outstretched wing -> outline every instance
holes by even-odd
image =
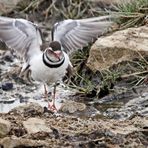
[[[83,48],[85,46],[94,39],[106,32],[112,24],[113,23],[111,20],[112,16],[108,15],[108,16],[97,17],[93,18],[77,20],[65,20],[61,22],[55,24],[52,33],[52,40],[60,42],[65,50],[69,52],[70,52],[74,50]]]
[[[0,40],[4,41],[7,45],[9,47],[17,51],[17,53],[27,61],[31,58],[30,57],[41,52],[40,50],[40,46],[42,43],[40,32],[37,26],[31,22],[24,19],[15,19],[11,18],[3,17],[0,16]]]

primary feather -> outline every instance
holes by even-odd
[[[84,19],[76,20],[68,19],[70,20],[65,20],[61,22],[55,24],[53,28],[52,36],[52,40],[59,41],[64,49],[68,52],[71,52],[77,49],[82,48],[85,46],[94,39],[101,35],[105,33],[112,24],[114,22],[110,20],[114,17],[110,15],[106,16],[99,17]]]
[[[29,61],[34,54],[38,54],[40,51],[40,46],[42,43],[41,37],[37,25],[36,25],[31,22],[24,19],[16,19],[4,17],[0,17],[0,40],[4,41],[7,45],[9,47],[16,50],[18,54],[22,57],[27,61]]]

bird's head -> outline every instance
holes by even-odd
[[[53,62],[57,62],[61,61],[64,57],[63,51],[61,49],[61,44],[59,42],[55,41],[54,41],[50,43],[48,49],[47,47],[44,53],[47,58],[48,59]]]

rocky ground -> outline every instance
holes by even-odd
[[[42,147],[40,148],[59,147],[110,147],[108,148],[115,147],[139,147],[144,148],[148,146],[147,130],[148,120],[144,117],[136,116],[128,120],[122,121],[111,119],[101,120],[103,119],[89,118],[85,118],[77,117],[73,115],[55,114],[49,113],[51,112],[46,112],[43,108],[39,106],[34,104],[29,104],[31,105],[15,109],[10,112],[6,114],[1,114],[0,125],[2,132],[0,135],[2,137],[0,141],[1,147],[11,148],[18,147],[33,147],[37,148]]]
[[[143,27],[133,28],[117,31],[100,38],[92,45],[88,59],[85,63],[80,63],[80,73],[85,79],[88,76],[87,82],[96,82],[88,84],[94,85],[88,94],[84,90],[87,88],[80,88],[85,84],[81,83],[74,88],[69,85],[61,82],[57,88],[57,96],[56,105],[60,110],[55,113],[48,110],[48,102],[44,97],[44,90],[42,85],[36,82],[30,83],[19,77],[21,61],[16,57],[15,52],[11,51],[0,45],[0,148],[26,148],[73,147],[80,148],[91,147],[107,148],[118,147],[144,148],[148,147],[148,76],[147,78],[148,71],[147,67],[148,63],[148,40],[147,36],[148,28],[147,24],[148,22],[146,17],[142,15],[143,21]],[[49,1],[28,1],[24,1],[18,5],[19,0],[9,1],[5,4],[3,0],[0,0],[0,14],[15,17],[22,17],[37,22],[42,28],[47,40],[51,38],[47,34],[53,23],[61,18],[72,18],[91,17],[97,11],[102,11],[102,6],[111,9],[116,9],[109,0],[105,3],[99,1],[99,4],[94,0],[92,6],[86,1],[71,1],[72,5],[66,1],[60,1],[61,3]],[[49,99],[51,98],[51,94],[53,87],[49,85]],[[63,7],[68,6],[68,9],[59,7],[62,2]],[[98,70],[102,70],[98,75],[94,72]],[[93,72],[88,71],[88,66]],[[115,76],[120,72],[120,77]],[[106,73],[104,75],[104,69],[107,69]],[[80,79],[74,78],[71,80],[78,80]],[[101,83],[107,83],[105,86]],[[100,78],[103,74],[103,79]],[[84,9],[83,13],[80,12]],[[116,4],[118,1],[114,1]],[[76,12],[71,10],[77,10]],[[117,69],[114,71],[111,69]],[[81,58],[83,59],[83,54]]]
[[[13,52],[1,50],[0,59],[0,72],[1,76],[0,91],[0,112],[0,145],[5,148],[34,147],[38,148],[41,147],[45,148],[52,147],[110,147],[142,147],[144,148],[148,146],[148,106],[148,88],[146,84],[131,88],[125,88],[118,86],[114,87],[114,92],[99,99],[96,97],[92,98],[85,95],[80,94],[75,90],[63,85],[58,85],[57,96],[57,104],[60,109],[57,114],[47,110],[47,106],[48,102],[44,100],[43,91],[41,84],[33,83],[35,84],[29,84],[18,77],[20,61],[18,60]],[[48,91],[52,91],[52,87],[50,86]],[[50,92],[49,97],[50,99]]]

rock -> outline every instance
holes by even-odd
[[[1,103],[9,104],[10,102],[10,104],[14,102],[16,99],[14,98],[7,97],[3,97],[1,98],[0,99],[0,103]]]
[[[34,140],[21,138],[18,138],[14,136],[10,137],[6,137],[0,140],[0,146],[2,146],[4,148],[10,148],[19,147],[17,148],[26,147],[47,147],[49,146],[46,142],[38,140]]]
[[[7,83],[2,84],[1,88],[2,86],[2,90],[7,91],[14,89],[13,88],[13,83],[9,82],[5,82]]]
[[[14,109],[11,110],[11,112],[15,112],[15,113],[23,115],[21,114],[25,114],[25,116],[30,116],[28,117],[33,116],[43,114],[44,110],[42,106],[41,106],[37,103],[35,103],[31,102],[31,103],[24,105],[19,106],[14,108]]]
[[[2,61],[3,59],[4,61],[12,63],[14,61],[14,57],[13,52],[12,50],[7,50],[2,57]]]
[[[5,14],[3,13],[8,13],[13,10],[16,6],[21,0],[0,0],[0,15]]]
[[[64,112],[73,113],[77,111],[82,111],[86,109],[86,105],[83,103],[76,102],[72,101],[65,101],[67,102],[63,103],[60,109],[60,111]]]
[[[4,42],[2,41],[0,41],[0,50],[7,50],[8,48]]]
[[[29,118],[28,120],[23,122],[23,124],[25,128],[29,134],[33,134],[39,132],[45,132],[49,133],[53,131],[46,125],[44,120],[36,118]]]
[[[0,119],[0,137],[2,137],[6,136],[9,132],[11,127],[11,123],[8,121],[1,118]]]
[[[98,38],[98,40],[92,45],[87,63],[87,64],[90,69],[94,71],[99,70],[108,69],[109,67],[122,61],[130,60],[134,58],[142,58],[140,57],[144,55],[144,56],[148,55],[148,26],[141,26],[143,27],[134,28],[130,28],[120,31],[118,31],[109,36]]]

